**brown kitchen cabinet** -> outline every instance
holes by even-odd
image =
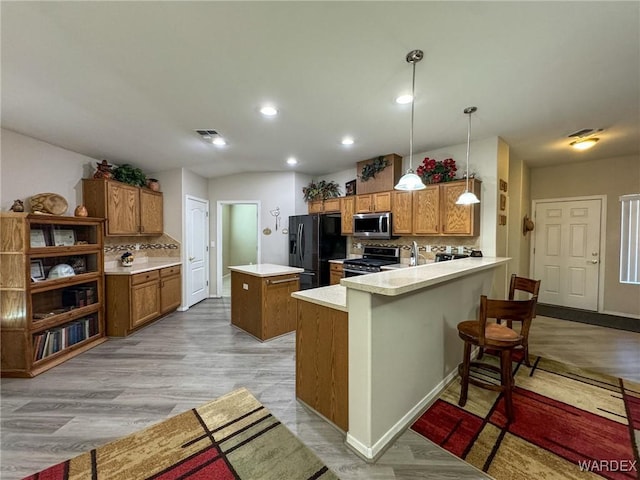
[[[478,236],[480,223],[480,203],[469,205],[456,205],[457,198],[466,190],[466,181],[462,181],[447,182],[440,185],[441,217],[441,234],[449,236]],[[479,199],[481,195],[481,181],[474,179],[469,179],[469,190],[476,194]]]
[[[308,214],[333,213],[337,213],[341,211],[341,206],[340,197],[332,198],[331,199],[311,201],[308,204]]]
[[[348,368],[348,313],[336,309],[297,299],[296,366],[296,397],[344,431],[349,431],[348,392],[349,387]]]
[[[342,235],[346,235],[353,234],[353,217],[355,209],[355,196],[349,196],[347,197],[342,197],[340,209],[341,213],[341,231]]]
[[[259,339],[263,341],[294,331],[296,327],[295,300],[290,296],[294,292],[299,290],[299,274],[288,274],[263,277],[236,271],[231,271],[231,323]]]
[[[177,309],[181,303],[181,266],[172,266],[160,269],[160,313],[164,314]]]
[[[129,275],[125,274],[106,274],[106,328],[108,336],[126,336],[140,327],[147,324],[176,309],[181,304],[181,279],[180,274],[181,268],[180,265],[149,270],[144,272]]]
[[[426,189],[413,192],[413,234],[418,235],[438,235],[440,232],[440,190],[439,185],[428,185]]]
[[[343,277],[343,263],[336,263],[329,261],[330,269],[330,285],[340,284],[340,281]]]
[[[33,377],[105,341],[104,315],[103,250],[102,219],[4,212],[0,216],[0,308],[1,376],[22,377]]]
[[[360,195],[356,195],[355,210],[356,213],[385,212],[390,212],[392,205],[392,191],[386,191],[370,194]]]
[[[83,179],[83,202],[90,216],[105,218],[105,236],[124,236],[159,235],[163,233],[163,198],[162,193],[112,180],[100,179]]]
[[[413,233],[413,226],[412,222],[413,210],[413,192],[409,191],[392,191],[392,231],[393,235],[409,235]]]

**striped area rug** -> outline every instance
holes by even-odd
[[[308,479],[329,480],[338,478],[255,398],[245,389],[238,389],[218,399],[143,430],[51,467],[26,478],[30,480],[118,479],[122,480],[149,479],[168,480],[179,479],[202,480],[283,480]]]
[[[640,441],[640,384],[574,367],[539,357],[530,369],[523,364],[514,364],[516,384],[513,397],[515,421],[507,423],[502,396],[498,393],[470,385],[467,404],[462,408],[458,406],[460,379],[455,380],[420,418],[411,426],[413,430],[457,456],[499,480],[556,479],[560,480],[601,478],[627,480],[639,478],[640,463],[638,453]]]

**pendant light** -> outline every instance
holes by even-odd
[[[471,115],[477,111],[477,107],[473,106],[465,108],[463,112],[468,115],[468,131],[467,140],[466,163],[466,188],[464,193],[460,195],[455,204],[462,205],[469,205],[481,202],[473,192],[469,191],[469,167],[470,145],[471,123]]]
[[[419,176],[415,174],[412,168],[413,146],[414,116],[415,94],[415,73],[416,63],[422,60],[424,53],[420,50],[413,50],[407,54],[406,61],[412,65],[413,69],[412,79],[411,112],[410,137],[409,167],[406,173],[402,176],[397,184],[394,188],[398,190],[421,190],[426,188]]]

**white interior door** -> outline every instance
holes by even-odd
[[[209,229],[209,219],[208,215],[209,205],[208,201],[190,196],[186,196],[186,234],[187,272],[186,276],[187,290],[187,306],[189,307],[209,297],[208,267],[209,263],[208,233]]]
[[[541,286],[539,298],[540,303],[597,311],[599,286],[602,201],[597,199],[574,200],[563,201],[537,202],[535,206],[535,218],[536,222],[533,249],[533,278],[541,278]]]

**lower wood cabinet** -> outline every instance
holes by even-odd
[[[296,397],[305,403],[344,431],[348,431],[349,424],[348,369],[348,313],[335,309],[296,299],[297,306],[296,347]]]
[[[292,293],[299,290],[299,274],[278,275],[266,277],[257,276],[240,272],[231,271],[231,323],[263,341],[294,331],[296,326],[295,300],[291,297]]]
[[[337,263],[329,262],[330,268],[330,285],[340,284],[340,281],[343,276],[343,266],[341,263]]]
[[[106,330],[108,336],[125,336],[142,326],[177,308],[181,302],[181,266],[173,266],[130,275],[106,275]]]

